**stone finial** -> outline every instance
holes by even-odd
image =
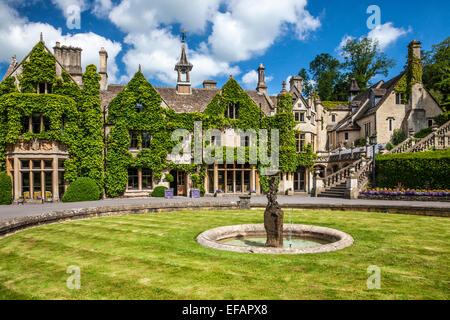
[[[140,65],[139,63],[138,71],[142,73],[141,63]]]
[[[43,37],[43,33],[41,31],[40,34],[40,42],[43,42],[44,43]]]
[[[286,89],[286,81],[283,80],[282,85],[282,89],[280,93],[279,94],[279,95],[283,95],[287,93],[288,93]]]

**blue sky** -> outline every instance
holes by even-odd
[[[195,65],[191,75],[194,86],[201,86],[202,80],[213,79],[221,86],[231,73],[245,88],[255,89],[256,69],[261,62],[265,65],[270,94],[277,94],[281,88],[281,82],[308,65],[318,53],[328,53],[339,58],[339,45],[345,37],[359,37],[368,35],[380,41],[384,52],[398,63],[390,72],[389,78],[402,71],[405,61],[407,44],[414,39],[421,41],[426,51],[450,35],[449,19],[450,2],[443,0],[430,0],[426,2],[413,0],[380,1],[352,0],[331,1],[303,0],[175,0],[155,1],[133,0],[50,0],[3,0],[0,4],[0,71],[2,76],[15,53],[20,61],[39,39],[39,32],[43,32],[47,47],[53,47],[56,41],[69,45],[80,46],[84,49],[82,58],[83,64],[94,63],[98,66],[98,50],[104,46],[109,53],[108,70],[110,83],[126,83],[141,64],[145,75],[153,85],[175,86],[176,75],[172,68],[180,54],[179,34],[182,29],[186,29],[188,33],[189,60]],[[369,29],[366,22],[370,15],[365,12],[370,5],[378,5],[381,13],[381,24],[374,30]],[[80,29],[68,28],[67,22],[74,24],[77,10],[80,11]],[[373,80],[384,79],[382,75]]]

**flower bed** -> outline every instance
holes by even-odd
[[[417,189],[396,190],[384,188],[378,188],[374,189],[367,189],[360,191],[359,199],[364,199],[389,200],[398,200],[421,201],[450,201],[450,190],[415,190]]]

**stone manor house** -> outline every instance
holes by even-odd
[[[399,129],[410,135],[424,128],[434,126],[433,119],[443,111],[419,80],[410,86],[410,93],[398,89],[405,79],[408,68],[416,67],[421,68],[420,55],[420,42],[412,41],[409,46],[410,58],[404,72],[386,81],[379,81],[366,90],[361,92],[355,80],[350,86],[348,103],[326,103],[315,97],[302,96],[303,78],[296,76],[291,77],[289,92],[292,96],[294,118],[297,124],[296,131],[297,152],[303,152],[309,144],[319,157],[314,166],[320,178],[324,178],[350,165],[363,154],[353,147],[360,141],[376,133],[380,145],[391,141],[394,130]],[[67,185],[64,179],[64,161],[70,157],[64,145],[42,139],[9,145],[6,150],[6,168],[13,181],[13,193],[15,202],[21,197],[32,199],[44,198],[59,201]],[[202,88],[192,88],[190,81],[190,72],[195,72],[195,67],[188,60],[184,39],[181,45],[180,61],[173,67],[179,78],[173,87],[153,87],[161,97],[161,107],[173,109],[176,113],[187,112],[202,112],[221,89],[214,80],[204,80]],[[257,194],[261,192],[258,173],[255,167],[247,164],[234,164],[218,165],[207,166],[204,186],[207,197],[216,193],[233,194],[253,192]],[[179,170],[165,170],[162,175],[170,172],[174,178],[173,183],[154,179],[150,170],[129,167],[125,196],[147,196],[155,186],[162,185],[173,187],[177,196],[188,196],[192,185],[190,174]],[[46,47],[44,48],[56,58],[56,73],[59,78],[64,70],[78,86],[83,87],[81,60],[83,49],[65,46],[57,42],[51,51]],[[313,171],[306,167],[298,167],[296,172],[281,174],[280,191],[284,194],[310,194],[313,189]],[[247,94],[266,116],[276,114],[278,96],[269,95],[265,77],[265,67],[261,63],[258,68],[258,83],[255,90],[245,90]],[[108,54],[103,47],[99,52],[100,98],[106,120],[110,103],[127,86],[108,83],[107,63]],[[3,79],[13,77],[17,86],[27,57],[20,64],[14,57]],[[241,141],[233,136],[233,128],[222,131],[222,146],[240,146]],[[25,130],[39,131],[46,125],[42,116],[35,114],[30,119]],[[135,136],[130,132],[129,152],[135,156],[145,145],[145,136],[139,145]],[[51,87],[44,82],[36,84],[36,93],[51,94]],[[238,110],[231,107],[226,115],[231,118],[239,117]],[[111,126],[105,122],[104,127],[105,137],[110,133]],[[286,82],[281,93],[286,93]]]

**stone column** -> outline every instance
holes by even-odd
[[[215,193],[217,189],[218,191],[218,166],[215,162],[214,164],[214,193]]]
[[[142,191],[142,169],[138,169],[138,190],[141,191]]]
[[[20,189],[21,191],[20,171],[19,166],[20,168],[20,163],[18,158],[14,157],[14,175],[13,179],[14,197],[14,202],[16,202],[18,201],[21,194]]]
[[[59,201],[59,181],[58,177],[59,175],[58,158],[54,156],[53,161],[52,181],[53,187],[52,185],[53,201],[55,202]]]
[[[320,169],[316,168],[314,169],[313,188],[312,197],[317,197],[320,192],[321,192],[323,187],[323,183],[321,179],[320,178]]]
[[[255,188],[256,194],[261,194],[260,180],[259,173],[257,172],[255,172],[256,182],[256,190]]]
[[[250,186],[251,190],[251,191],[255,191],[256,193],[256,169],[253,167],[252,166],[250,180],[251,188]]]
[[[358,178],[356,174],[355,173],[355,168],[353,165],[349,168],[350,174],[350,175],[347,179],[346,183],[345,198],[350,199],[357,199],[358,197],[359,190],[358,189]]]

